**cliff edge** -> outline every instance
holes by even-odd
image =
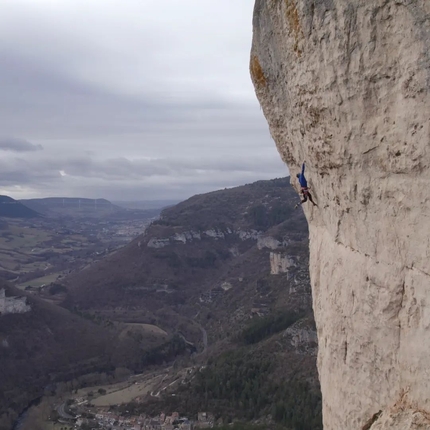
[[[319,208],[313,208],[308,202],[304,207],[310,229],[310,270],[319,347],[318,364],[323,396],[324,429],[430,429],[430,340],[428,333],[430,326],[430,195],[430,119],[430,1],[423,0],[256,0],[254,14],[254,33],[250,65],[252,80],[280,154],[291,170],[293,181],[302,161],[307,159],[307,177]]]

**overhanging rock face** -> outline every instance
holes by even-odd
[[[310,269],[319,347],[318,364],[323,395],[324,429],[401,429],[430,428],[430,149],[430,0],[256,0],[254,14],[254,34],[250,65],[251,74],[256,91],[280,154],[291,170],[293,181],[303,159],[307,161],[307,177],[319,207],[314,209],[308,202],[304,206],[310,229]]]

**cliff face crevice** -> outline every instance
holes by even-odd
[[[324,424],[326,429],[361,429],[375,413],[382,412],[370,428],[430,428],[430,421],[425,422],[430,411],[430,393],[427,331],[430,327],[430,214],[430,97],[430,1],[419,0],[256,0],[253,20],[254,32],[250,71],[257,95],[280,154],[291,170],[293,181],[303,159],[307,161],[307,178],[319,207],[304,206],[310,229],[310,268],[315,316],[319,341],[318,365],[323,395]],[[408,401],[395,409],[406,392]]]

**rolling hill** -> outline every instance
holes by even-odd
[[[276,413],[278,423],[289,425],[297,419],[305,426],[312,422],[315,429],[319,428],[321,407],[316,369],[316,337],[311,304],[311,293],[308,269],[308,233],[306,221],[301,210],[293,210],[299,198],[287,178],[255,183],[196,196],[163,211],[160,218],[152,223],[145,233],[117,252],[65,280],[68,291],[63,307],[97,314],[117,321],[155,324],[170,334],[182,336],[195,345],[198,353],[193,362],[205,365],[208,370],[202,374],[199,370],[181,384],[186,390],[172,390],[178,395],[172,398],[169,390],[157,400],[152,398],[142,407],[157,410],[178,410],[187,415],[207,407],[216,412],[218,417],[252,419]],[[235,390],[217,390],[215,380],[227,383],[238,364],[246,369],[249,393],[246,399],[232,398],[231,394],[245,389],[238,381]],[[166,361],[165,357],[154,354],[151,364],[161,364]],[[264,383],[258,380],[257,368],[264,369]],[[296,411],[287,416],[282,411],[292,408]],[[212,387],[206,396],[201,394],[205,387]],[[254,387],[261,387],[260,401]],[[277,413],[273,408],[272,400],[278,405]],[[183,367],[191,363],[184,360]]]
[[[7,297],[25,297],[27,304],[30,308],[27,312],[2,314],[0,310],[0,429],[9,429],[16,417],[30,402],[44,394],[54,392],[58,389],[58,383],[63,381],[78,386],[83,384],[83,375],[95,373],[113,374],[117,368],[135,368],[145,350],[150,343],[150,338],[142,338],[139,343],[129,336],[122,336],[118,330],[91,321],[60,307],[54,306],[0,281],[0,292],[4,289]],[[158,345],[159,342],[153,340],[151,345]]]
[[[131,209],[149,210],[152,209],[162,209],[166,207],[173,206],[179,203],[181,200],[144,200],[140,201],[113,201],[114,204],[121,207]]]
[[[121,309],[127,318],[134,318],[134,312],[142,319],[157,320],[169,329],[169,317],[173,328],[182,317],[190,318],[195,315],[196,303],[204,307],[216,297],[233,305],[246,305],[250,310],[254,301],[258,301],[259,293],[248,294],[248,289],[264,284],[282,284],[279,279],[271,276],[271,259],[285,259],[291,253],[291,264],[296,271],[306,270],[305,266],[301,268],[292,260],[307,256],[307,227],[302,212],[292,210],[298,198],[286,179],[272,181],[263,181],[231,189],[196,196],[171,208],[164,210],[160,219],[152,223],[145,233],[111,256],[66,279],[69,293],[64,306],[104,311],[106,315],[116,310],[116,318]],[[288,289],[278,288],[283,297]],[[306,291],[310,298],[310,289]]]
[[[28,199],[19,200],[21,203],[31,209],[47,216],[83,216],[98,217],[123,211],[124,209],[116,205],[105,199],[72,198],[60,197],[48,197],[50,198]]]
[[[37,211],[30,208],[18,201],[8,196],[2,195],[0,197],[0,217],[13,218],[35,218],[41,216]]]
[[[141,399],[141,411],[177,410],[186,416],[207,409],[226,422],[232,419],[252,420],[270,417],[274,425],[320,429],[321,405],[316,366],[316,336],[311,305],[311,294],[308,269],[308,229],[302,211],[293,209],[299,198],[286,177],[195,196],[163,211],[161,217],[152,223],[145,232],[123,248],[69,276],[56,285],[64,299],[60,308],[5,284],[0,284],[8,296],[26,296],[31,310],[24,313],[0,315],[0,398],[1,430],[10,428],[10,424],[28,403],[44,393],[60,392],[102,380],[111,383],[116,373],[163,369],[172,365],[167,389],[160,388],[160,395]],[[136,411],[134,402],[120,407],[126,411]]]

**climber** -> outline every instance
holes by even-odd
[[[305,168],[305,162],[304,160],[302,167],[302,171],[296,175],[299,181],[301,188],[301,192],[303,196],[303,200],[299,203],[295,205],[295,209],[300,205],[304,203],[309,199],[314,206],[317,206],[316,202],[315,204],[309,191],[309,189],[310,189],[307,184],[307,181],[304,174]]]

